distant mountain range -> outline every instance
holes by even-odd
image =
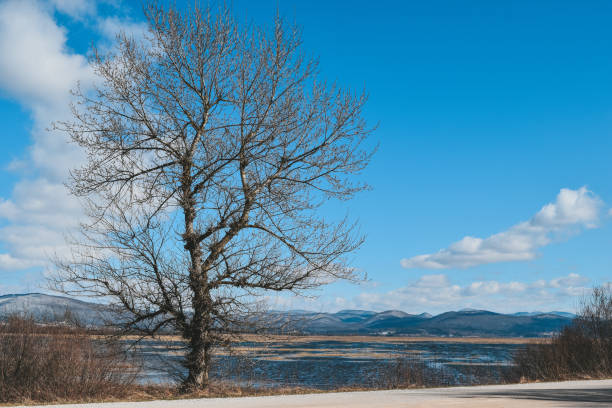
[[[281,320],[288,320],[287,326],[297,331],[312,334],[367,334],[423,336],[452,336],[515,337],[532,337],[549,336],[571,322],[573,315],[562,312],[501,314],[483,310],[464,310],[447,312],[435,316],[425,313],[416,315],[394,310],[377,313],[377,312],[357,310],[344,310],[336,313],[314,313],[300,312],[299,316],[292,312],[275,312]]]
[[[521,312],[515,313],[512,315],[517,316],[536,316],[546,314],[550,314],[565,317],[572,319],[576,317],[576,315],[568,312],[555,311],[549,312],[541,312],[538,311],[534,312]]]
[[[67,312],[83,324],[93,326],[103,326],[110,316],[108,308],[103,305],[92,303],[66,297],[48,295],[36,293],[29,294],[11,294],[0,296],[0,319],[12,314],[26,314],[38,320],[61,320],[67,317]]]
[[[434,316],[428,313],[410,314],[396,310],[377,312],[362,310],[344,310],[334,313],[319,313],[308,311],[274,311],[268,312],[270,320],[282,325],[289,331],[307,334],[369,335],[451,336],[516,337],[531,337],[548,336],[570,323],[574,315],[564,312],[522,312],[511,314],[502,314],[483,310],[463,309],[465,310],[447,312]],[[109,320],[110,314],[105,306],[64,297],[33,293],[0,296],[0,318],[15,313],[27,313],[38,319],[62,319],[67,310],[82,323],[99,327]]]

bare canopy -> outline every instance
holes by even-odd
[[[367,186],[352,179],[366,166],[372,153],[362,145],[370,131],[363,118],[364,95],[348,92],[317,80],[317,62],[303,55],[299,31],[276,18],[272,28],[249,27],[236,22],[228,8],[214,10],[197,8],[184,12],[153,5],[146,8],[149,35],[137,39],[121,34],[110,54],[95,52],[91,62],[98,79],[94,93],[77,90],[72,122],[56,124],[88,153],[85,165],[72,171],[71,191],[85,202],[89,220],[83,224],[71,258],[59,261],[59,279],[65,292],[106,297],[121,311],[117,323],[128,330],[152,334],[166,327],[179,332],[188,343],[186,387],[207,387],[212,347],[228,340],[227,333],[239,326],[251,304],[270,291],[302,292],[335,280],[355,277],[344,256],[357,248],[363,241],[350,221],[326,222],[316,210],[329,199],[348,199]]]

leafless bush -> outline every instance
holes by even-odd
[[[377,374],[377,380],[372,384],[372,388],[379,389],[391,389],[417,387],[428,387],[497,384],[511,382],[510,367],[493,363],[471,364],[451,364],[443,359],[439,360],[435,357],[427,358],[419,354],[415,355],[408,354],[399,356],[381,368]]]
[[[95,338],[82,328],[59,325],[45,325],[37,323],[31,317],[13,316],[0,323],[0,402],[88,400],[124,396],[133,382],[135,374],[132,366],[128,365],[119,343]]]
[[[425,364],[423,360],[411,358],[404,356],[399,356],[388,364],[383,366],[383,369],[378,372],[377,379],[378,381],[374,384],[374,388],[381,388],[392,389],[414,387],[416,386],[421,387],[425,385],[426,371]]]
[[[612,376],[612,287],[607,285],[594,288],[591,296],[582,301],[579,313],[570,326],[566,327],[548,343],[530,345],[514,357],[516,366],[515,375],[518,379],[531,380],[563,380],[579,378],[600,378]]]

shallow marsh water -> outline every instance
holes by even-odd
[[[487,341],[459,342],[441,339],[424,341],[380,338],[339,339],[335,337],[308,338],[244,341],[236,343],[231,353],[221,350],[214,355],[211,377],[237,383],[259,387],[293,386],[319,389],[323,390],[354,387],[365,388],[384,388],[396,385],[467,385],[503,382],[511,367],[512,355],[526,346],[519,341]],[[179,339],[141,340],[136,352],[142,359],[144,368],[139,380],[144,383],[168,383],[185,373],[179,363],[183,344]]]

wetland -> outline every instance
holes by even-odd
[[[265,336],[245,335],[228,350],[218,349],[213,358],[212,377],[224,381],[255,387],[300,387],[323,390],[361,388],[381,388],[405,386],[470,385],[496,383],[503,383],[512,369],[512,357],[528,344],[545,342],[545,339],[525,338],[464,338],[357,336]],[[153,339],[141,340],[134,349],[143,367],[139,379],[140,383],[163,384],[179,380],[185,374],[179,360],[184,350],[184,343],[179,337],[164,336]]]

